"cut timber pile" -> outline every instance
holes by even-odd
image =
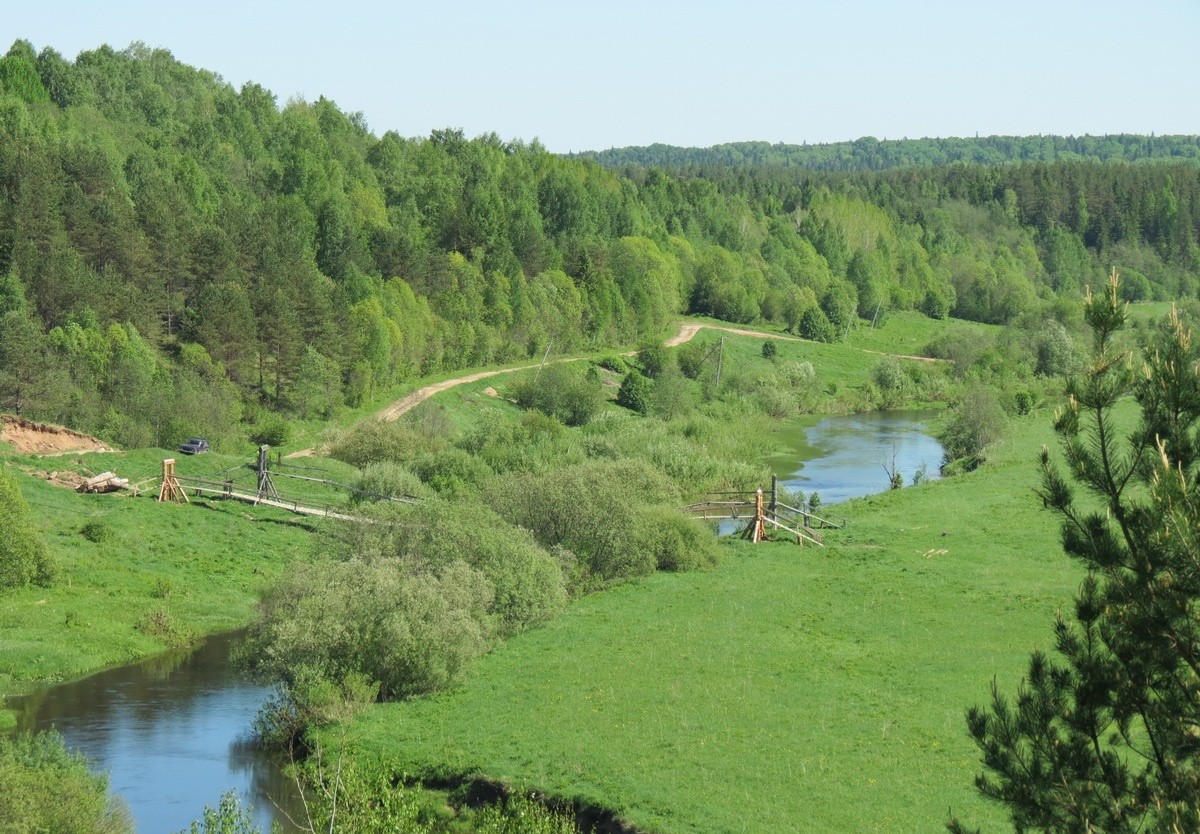
[[[111,448],[95,438],[63,427],[38,423],[24,418],[8,415],[0,415],[0,441],[9,444],[18,452],[24,454],[61,454],[73,452],[111,451]]]
[[[128,479],[119,477],[114,472],[108,471],[88,478],[75,489],[79,493],[106,493],[116,491],[127,487],[129,483]]]

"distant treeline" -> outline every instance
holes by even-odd
[[[581,153],[577,156],[593,159],[610,168],[629,166],[677,168],[724,166],[749,166],[795,168],[817,171],[847,172],[958,164],[999,165],[1023,162],[1112,161],[1134,162],[1156,160],[1200,162],[1200,136],[1155,136],[1119,134],[1098,136],[994,136],[967,138],[878,139],[866,137],[851,141],[802,145],[760,142],[734,142],[703,148],[689,148],[658,144]]]
[[[273,411],[319,419],[371,399],[414,376],[556,352],[657,340],[682,311],[739,322],[772,321],[811,339],[840,340],[860,317],[880,324],[893,309],[1003,323],[1037,319],[1060,296],[1076,299],[1082,287],[1119,265],[1130,299],[1195,296],[1200,203],[1200,167],[1189,161],[1141,164],[1072,161],[939,166],[838,174],[778,166],[603,167],[594,160],[557,156],[533,144],[439,129],[424,139],[372,134],[361,114],[346,114],[328,99],[284,103],[255,83],[236,90],[212,73],[187,67],[161,49],[100,47],[71,60],[19,40],[0,61],[0,409],[70,424],[126,446],[173,445],[188,435],[234,438]],[[1116,136],[1113,147],[1173,148],[1182,154],[1184,140]]]

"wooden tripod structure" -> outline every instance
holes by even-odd
[[[257,500],[268,499],[278,501],[280,497],[273,482],[269,468],[269,446],[264,444],[259,446],[259,452],[257,468],[258,479]]]
[[[755,513],[754,518],[750,520],[742,534],[742,538],[747,539],[754,543],[759,543],[765,538],[766,530],[766,518],[763,489],[759,488],[755,496]]]
[[[189,500],[175,473],[175,459],[163,459],[162,483],[158,499],[159,502],[170,501],[188,504]]]

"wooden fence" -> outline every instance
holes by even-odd
[[[770,494],[765,494],[761,488],[754,492],[736,492],[710,493],[708,498],[687,506],[686,511],[694,518],[709,521],[745,519],[747,523],[741,535],[757,543],[764,538],[768,529],[782,530],[795,536],[798,544],[808,543],[823,546],[823,536],[820,531],[826,529],[842,529],[845,520],[820,516],[806,509],[793,507],[778,500],[778,481],[773,475]]]

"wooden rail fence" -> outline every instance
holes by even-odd
[[[686,511],[694,518],[713,521],[746,519],[747,525],[740,535],[754,542],[761,541],[769,528],[782,530],[795,536],[798,544],[810,543],[820,547],[824,545],[821,529],[842,529],[845,521],[819,516],[809,510],[793,507],[778,500],[778,479],[773,475],[769,500],[762,489],[752,492],[709,493],[711,497],[687,506]]]
[[[301,515],[326,517],[346,521],[372,523],[370,519],[342,512],[333,505],[305,503],[283,496],[276,490],[268,464],[267,447],[263,446],[260,451],[256,472],[257,476],[257,490],[253,493],[241,490],[232,478],[220,481],[197,477],[180,475],[175,471],[175,459],[163,460],[162,481],[158,501],[189,502],[188,494],[240,501],[254,505],[264,505],[287,510]],[[285,476],[305,481],[318,482],[357,492],[362,492],[330,480],[291,475]],[[416,503],[417,499],[412,497],[374,496],[402,503]]]

